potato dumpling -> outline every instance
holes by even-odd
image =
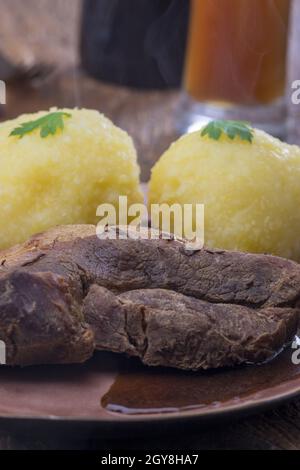
[[[33,234],[59,224],[97,223],[96,208],[100,203],[112,203],[117,209],[119,195],[127,196],[129,204],[143,201],[139,183],[139,170],[136,153],[132,140],[127,133],[114,125],[109,119],[93,110],[65,109],[60,111],[68,113],[72,116],[64,118],[64,130],[58,129],[55,134],[42,138],[39,129],[20,137],[9,135],[20,124],[35,120],[48,114],[49,111],[28,115],[23,115],[14,120],[0,123],[0,249],[23,241]],[[59,111],[53,108],[50,112]]]
[[[274,254],[300,261],[300,148],[286,144],[259,130],[254,130],[252,143],[236,138],[232,141],[223,133],[218,141],[203,135],[199,131],[184,136],[174,143],[164,154],[152,170],[149,198],[149,203],[166,203],[170,204],[201,203],[205,204],[205,245],[209,247]]]

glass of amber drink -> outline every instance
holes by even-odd
[[[192,101],[184,124],[185,130],[196,130],[208,119],[235,119],[246,120],[272,134],[283,137],[285,128],[285,111],[284,100],[286,80],[286,67],[289,21],[291,0],[192,0],[184,82],[184,87]]]

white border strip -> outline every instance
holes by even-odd
[[[6,103],[6,85],[4,81],[0,80],[0,103],[1,105],[5,105]]]

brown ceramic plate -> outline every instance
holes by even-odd
[[[271,362],[258,366],[248,366],[204,372],[190,373],[160,368],[147,368],[135,360],[108,353],[97,353],[91,361],[83,365],[44,366],[25,368],[11,368],[1,367],[0,372],[0,416],[2,423],[14,426],[18,423],[43,423],[49,425],[83,425],[97,427],[112,435],[118,435],[129,427],[131,431],[164,426],[166,423],[172,426],[189,422],[199,425],[213,420],[228,418],[270,407],[300,394],[300,365],[294,365],[291,360],[293,351],[290,347]]]

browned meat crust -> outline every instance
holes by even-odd
[[[145,364],[194,369],[227,366],[248,362],[256,363],[269,359],[281,350],[295,335],[299,318],[300,276],[300,265],[277,257],[205,249],[192,253],[185,250],[183,243],[173,240],[98,240],[93,226],[67,226],[54,229],[34,237],[23,245],[0,253],[0,338],[6,342],[8,363],[15,365],[46,363],[82,362],[92,355],[94,348],[103,349],[139,356]]]

